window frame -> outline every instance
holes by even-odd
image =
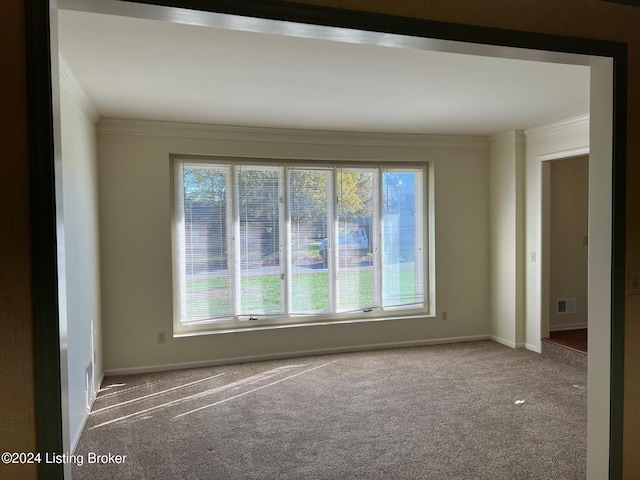
[[[431,163],[425,160],[399,160],[301,159],[228,156],[224,155],[206,155],[170,154],[172,282],[173,316],[173,337],[183,337],[207,334],[227,333],[310,326],[400,320],[433,317],[435,274],[433,248],[433,210],[431,206]],[[261,315],[258,321],[253,321],[249,315],[238,314],[228,317],[196,321],[186,324],[181,322],[180,308],[180,297],[183,286],[180,282],[180,246],[178,222],[179,193],[183,191],[183,186],[179,186],[179,164],[196,163],[240,166],[244,164],[251,168],[258,166],[282,168],[281,177],[282,182],[289,182],[289,172],[294,169],[329,170],[333,179],[328,193],[333,197],[329,203],[329,221],[328,234],[335,242],[338,234],[335,181],[338,170],[369,168],[377,169],[375,177],[381,177],[385,170],[420,170],[422,199],[420,207],[423,219],[421,233],[423,249],[421,272],[422,276],[422,307],[415,308],[398,306],[376,307],[371,312],[360,309],[340,312],[287,313],[291,302],[291,262],[287,261],[280,269],[284,273],[283,314]],[[281,258],[289,258],[290,236],[289,206],[286,195],[280,220],[282,245]],[[233,180],[232,190],[233,202],[237,202],[237,169],[232,167],[228,178]],[[227,228],[228,242],[232,231],[239,227],[236,216],[238,206],[227,206],[228,211],[235,212],[232,217],[232,228]],[[376,213],[378,221],[382,221],[382,189],[376,187],[378,207]],[[383,236],[382,227],[374,221],[371,236]],[[378,263],[377,275],[382,275],[382,254],[374,255],[374,263]],[[337,259],[328,275],[338,276]],[[330,290],[329,295],[333,297],[337,293]],[[288,190],[288,185],[282,185],[281,189]],[[382,249],[382,242],[379,238],[378,245]]]

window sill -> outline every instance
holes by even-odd
[[[173,338],[181,338],[199,336],[261,331],[268,330],[308,327],[340,325],[361,323],[384,322],[402,320],[416,320],[421,319],[425,320],[434,319],[434,315],[423,313],[414,313],[405,315],[368,318],[360,318],[336,320],[315,320],[299,321],[296,319],[288,319],[285,321],[266,323],[266,321],[261,323],[250,321],[243,322],[251,325],[243,326],[232,325],[226,326],[216,326],[211,324],[194,326],[193,328],[185,328],[183,327],[179,330],[174,327]]]

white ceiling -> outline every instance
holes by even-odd
[[[522,129],[589,113],[589,67],[506,59],[290,37],[72,11],[59,11],[59,41],[61,54],[102,118],[116,118],[224,125],[340,131],[488,135],[514,129]]]

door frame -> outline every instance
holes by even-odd
[[[50,20],[55,17],[58,2],[54,0],[26,1],[27,97],[29,138],[31,249],[32,260],[34,343],[35,354],[36,422],[38,449],[42,452],[65,452],[65,420],[66,398],[63,387],[66,381],[66,339],[65,271],[62,251],[64,243],[64,225],[61,204],[61,159],[58,151],[59,127],[59,105],[51,66],[57,71],[57,44],[54,40],[56,25]],[[151,5],[212,12],[271,20],[281,20],[299,23],[386,33],[501,47],[512,47],[542,51],[571,53],[612,59],[613,79],[612,195],[611,268],[611,326],[609,479],[622,479],[622,454],[624,370],[625,236],[627,105],[627,46],[623,43],[432,21],[292,3],[276,0],[221,0],[214,2],[198,0],[126,0],[131,7]],[[39,471],[42,478],[65,478],[63,465],[40,464]]]
[[[541,338],[548,338],[550,335],[550,307],[551,303],[550,292],[550,274],[551,270],[550,255],[551,234],[550,229],[550,213],[551,209],[550,180],[551,166],[550,162],[558,160],[589,156],[590,151],[589,147],[583,147],[566,151],[554,152],[537,156],[540,162],[541,176],[540,227],[540,301],[540,318],[541,324],[540,328]]]

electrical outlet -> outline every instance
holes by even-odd
[[[159,344],[161,344],[165,343],[165,333],[163,330],[162,332],[158,332],[157,336],[157,340]]]
[[[640,269],[634,269],[629,271],[629,295],[640,295]]]
[[[448,316],[447,311],[442,311],[441,314],[441,321],[446,321],[448,320]]]

